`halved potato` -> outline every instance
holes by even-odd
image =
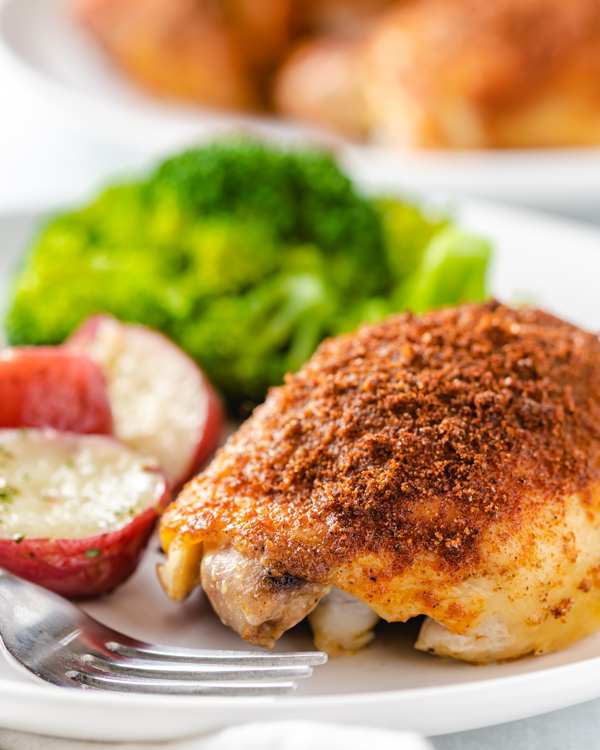
[[[106,436],[79,435],[51,430],[0,430],[0,566],[68,597],[88,597],[109,591],[127,578],[135,569],[159,515],[170,499],[167,481],[155,461]]]
[[[16,347],[0,351],[0,428],[25,427],[48,427],[60,430],[82,433],[112,434],[112,416],[104,374],[99,366],[86,355],[59,347],[43,347]]]
[[[102,367],[107,378],[109,397],[113,413],[115,437],[142,453],[156,457],[173,488],[179,488],[198,471],[218,446],[224,427],[224,419],[219,399],[198,365],[175,344],[159,332],[140,325],[123,323],[108,315],[97,315],[87,320],[66,342],[67,348],[87,354]]]

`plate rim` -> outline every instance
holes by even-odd
[[[0,718],[4,728],[36,734],[48,734],[48,726],[56,727],[56,721],[44,721],[42,726],[32,726],[13,716],[7,720],[3,704],[21,700],[27,703],[34,701],[39,712],[42,702],[55,709],[58,704],[62,712],[83,711],[84,715],[101,711],[138,712],[145,717],[152,708],[168,709],[179,718],[200,706],[207,712],[225,709],[227,713],[239,713],[234,719],[208,721],[209,728],[222,728],[252,720],[252,709],[268,706],[276,708],[277,716],[272,720],[308,718],[304,713],[317,709],[319,714],[338,708],[352,711],[353,715],[345,717],[346,723],[361,725],[372,723],[364,720],[376,710],[376,717],[397,708],[400,722],[385,723],[391,728],[410,730],[432,736],[472,730],[527,718],[574,705],[600,697],[600,669],[600,655],[570,663],[524,673],[449,685],[361,693],[305,696],[283,696],[274,698],[134,695],[87,690],[81,691],[35,683],[14,683],[6,679],[0,679]],[[100,738],[97,732],[60,727],[54,736],[72,739],[104,741],[126,741],[175,740],[189,735],[189,721],[181,731],[169,731],[157,739],[153,726],[146,731],[129,731],[124,739],[122,731],[106,731]],[[466,702],[483,706],[493,705],[495,710],[485,718],[481,716],[468,722],[444,719],[422,722],[418,716],[412,719],[405,714],[424,703],[432,713]],[[500,699],[510,694],[531,696],[534,687],[535,708],[528,707],[516,712]],[[568,699],[558,697],[553,684],[559,677],[562,690],[570,689]],[[191,722],[194,731],[206,731],[206,721]],[[580,680],[592,670],[596,672],[594,680]],[[331,721],[345,721],[334,714]],[[555,700],[546,702],[548,692]],[[256,720],[271,720],[261,715]],[[545,684],[549,687],[540,691]]]

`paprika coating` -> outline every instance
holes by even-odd
[[[560,648],[600,627],[600,343],[597,337],[537,309],[513,309],[494,301],[439,310],[417,317],[407,312],[325,342],[299,373],[289,376],[229,441],[205,472],[191,482],[163,518],[161,536],[168,559],[160,575],[170,597],[181,600],[202,578],[202,557],[233,549],[237,562],[232,576],[243,583],[245,561],[269,580],[290,579],[305,585],[301,608],[297,598],[301,585],[290,586],[295,622],[310,612],[335,584],[388,621],[404,621],[420,613],[429,616],[416,647],[477,662],[508,658]],[[275,618],[267,605],[263,580],[258,610],[248,604],[252,586],[235,600],[208,592],[221,618],[249,640],[268,646],[289,626],[280,597]],[[205,588],[214,587],[215,566],[205,571]],[[254,625],[239,627],[239,605]]]

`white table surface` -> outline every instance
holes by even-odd
[[[432,738],[431,742],[437,750],[598,750],[600,746],[600,699],[541,716],[489,728]]]
[[[47,121],[40,121],[39,116],[34,116],[25,108],[20,108],[13,98],[3,90],[0,68],[0,213],[43,208],[58,202],[76,199],[85,193],[96,189],[99,183],[134,168],[143,159],[142,155],[97,140],[87,139],[78,134],[65,131]]]
[[[7,91],[0,72],[0,213],[36,209],[71,200],[94,190],[98,184],[126,171],[134,170],[143,160],[143,155],[70,132],[39,118],[20,105],[18,93]],[[588,703],[523,721],[452,735],[433,738],[432,742],[437,750],[597,750],[600,746],[600,699]]]

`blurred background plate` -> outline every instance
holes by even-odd
[[[437,190],[497,199],[600,222],[600,147],[556,149],[485,151],[422,151],[404,152],[381,147],[348,145],[335,136],[281,120],[224,114],[162,100],[146,94],[125,79],[69,16],[60,0],[0,0],[0,66],[5,107],[9,106],[9,88],[27,108],[36,122],[43,118],[71,131],[112,144],[115,166],[128,166],[148,158],[162,155],[183,145],[211,137],[217,132],[246,130],[280,140],[296,140],[308,137],[338,149],[342,161],[355,177],[409,192]]]

